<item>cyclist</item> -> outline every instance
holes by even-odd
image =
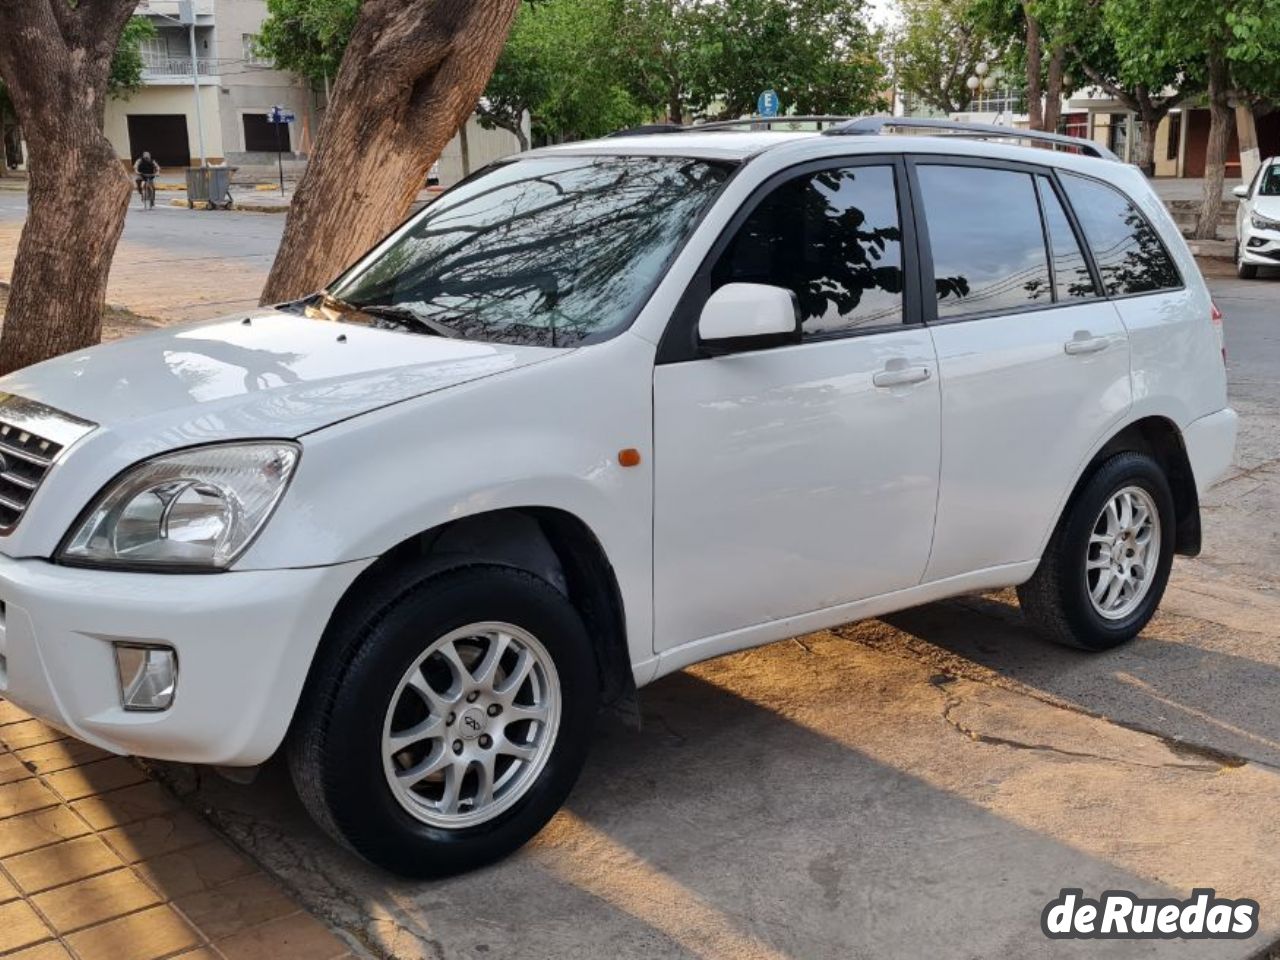
[[[155,178],[161,171],[160,165],[153,159],[148,151],[144,151],[134,165],[137,189],[145,207],[149,204],[154,207],[154,184]],[[144,184],[148,187],[150,196],[144,190]]]

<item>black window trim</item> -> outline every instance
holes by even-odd
[[[914,197],[908,182],[906,164],[903,154],[858,154],[826,157],[791,165],[769,176],[752,190],[714,240],[682,294],[663,332],[655,359],[655,366],[708,359],[714,355],[697,344],[697,324],[700,313],[710,295],[710,275],[716,263],[743,223],[776,188],[795,178],[823,171],[869,166],[890,167],[895,179],[899,223],[902,233],[903,321],[809,335],[800,342],[786,346],[804,346],[924,327],[920,262],[922,251],[917,233]]]

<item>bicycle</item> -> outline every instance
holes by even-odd
[[[138,192],[142,200],[143,209],[154,209],[156,195],[155,180],[156,174],[143,174],[139,176]]]

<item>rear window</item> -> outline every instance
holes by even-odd
[[[1094,257],[1106,293],[1111,296],[1138,294],[1182,287],[1180,275],[1154,228],[1136,206],[1115,189],[1096,181],[1070,174],[1061,174],[1061,180]]]

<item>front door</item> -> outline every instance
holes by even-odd
[[[654,379],[655,501],[655,646],[658,650],[912,586],[920,582],[929,554],[938,484],[940,396],[936,362],[929,332],[920,325],[913,236],[902,195],[903,168],[889,160],[811,167],[774,178],[738,216],[691,287],[664,341]],[[802,343],[716,357],[701,352],[692,333],[701,304],[719,285],[748,281],[786,287],[795,292],[803,316]]]

